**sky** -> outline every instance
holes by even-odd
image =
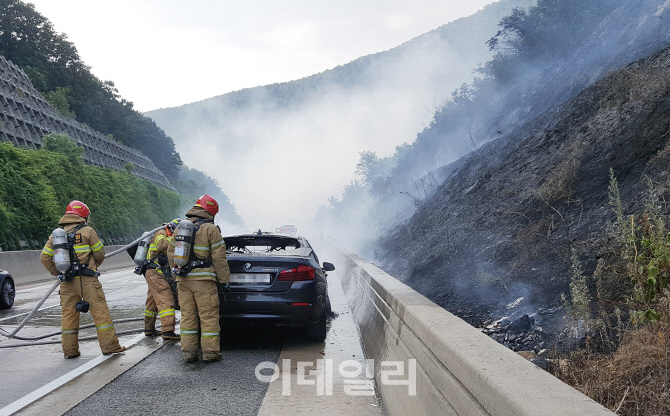
[[[83,60],[98,78],[114,82],[122,97],[134,103],[136,109],[143,112],[161,108],[172,107],[251,87],[299,79],[349,62],[359,57],[387,50],[449,22],[475,13],[493,0],[236,0],[94,0],[27,0],[53,23],[56,31],[67,34],[78,50]]]

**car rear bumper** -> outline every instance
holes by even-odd
[[[322,293],[307,293],[301,294],[291,293],[289,300],[286,293],[241,293],[237,292],[225,293],[219,293],[220,307],[219,311],[221,320],[226,321],[248,321],[271,322],[281,325],[294,326],[302,326],[319,321],[324,314],[326,294]]]

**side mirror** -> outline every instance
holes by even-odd
[[[322,269],[327,272],[329,271],[333,271],[335,270],[335,266],[331,263],[327,262],[324,262],[323,265]]]

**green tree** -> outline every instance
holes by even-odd
[[[502,18],[499,24],[500,29],[487,43],[490,49],[499,53],[479,71],[500,81],[507,82],[517,73],[513,68],[521,60],[526,62],[539,59],[550,59],[562,56],[594,31],[603,17],[620,4],[617,0],[538,0],[536,5],[527,10],[517,7],[509,15]]]
[[[43,95],[48,102],[62,115],[66,117],[77,118],[74,112],[70,111],[70,106],[68,100],[68,95],[70,92],[70,88],[56,87],[56,91],[47,92]]]
[[[79,146],[76,142],[66,134],[52,133],[44,136],[42,139],[43,144],[42,148],[48,151],[60,153],[66,156],[73,165],[81,165],[83,156],[85,152],[83,147]]]
[[[132,102],[122,99],[112,81],[103,81],[94,76],[80,58],[74,45],[68,40],[66,35],[57,33],[54,29],[52,23],[38,12],[33,5],[19,0],[0,0],[0,53],[25,71],[38,91],[55,99],[55,106],[59,111],[66,109],[72,115],[76,114],[79,121],[104,134],[113,134],[116,139],[127,146],[135,148],[146,154],[169,179],[176,179],[182,162],[171,138],[149,118],[134,110]],[[66,99],[67,109],[64,105],[63,95]]]

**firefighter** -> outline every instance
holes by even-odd
[[[173,339],[177,340],[181,337],[174,332],[175,328],[175,300],[170,287],[164,276],[161,263],[165,264],[166,260],[161,261],[162,257],[166,256],[169,245],[168,242],[179,220],[173,220],[155,233],[152,237],[147,255],[148,264],[146,268],[145,277],[148,286],[148,290],[144,313],[145,335],[150,336],[162,335],[162,338],[168,340]],[[161,325],[161,331],[155,330],[155,323],[157,315],[160,319]]]
[[[220,231],[214,224],[214,218],[219,210],[218,203],[209,195],[203,195],[185,215],[193,224],[195,229],[190,250],[188,265],[181,269],[175,268],[181,312],[181,348],[183,357],[186,362],[195,362],[198,358],[197,352],[199,343],[202,351],[203,362],[216,362],[222,359],[220,351],[219,301],[216,282],[228,284],[230,280],[230,273],[226,255],[226,246]],[[171,239],[168,256],[171,265],[174,265],[175,241]]]
[[[123,352],[127,347],[120,346],[102,287],[98,279],[97,267],[103,262],[105,253],[103,245],[94,229],[87,224],[90,213],[89,208],[82,202],[73,199],[68,205],[64,216],[60,219],[59,224],[72,238],[68,237],[71,246],[70,253],[71,268],[61,276],[60,294],[62,313],[62,348],[66,359],[75,358],[80,356],[78,337],[80,313],[77,308],[78,303],[82,306],[83,301],[87,302],[95,324],[100,347],[104,355]],[[40,258],[41,262],[54,277],[59,275],[54,259],[54,248],[51,236],[42,250]]]

